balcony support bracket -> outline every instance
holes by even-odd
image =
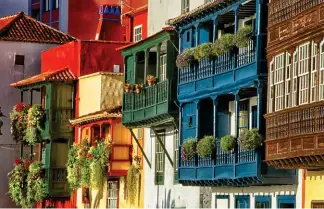
[[[132,136],[137,144],[144,157],[144,158],[151,169],[151,164],[146,154],[143,149],[143,148],[139,142],[137,138],[132,129],[129,129],[129,132],[130,130]]]
[[[173,162],[165,146],[160,138],[160,136],[159,136],[154,128],[150,128],[153,130],[155,137],[158,141],[166,155],[172,167],[173,167]]]

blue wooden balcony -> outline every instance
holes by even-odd
[[[178,172],[179,182],[185,185],[193,185],[200,186],[204,185],[223,186],[245,186],[269,184],[296,184],[297,178],[295,171],[291,170],[290,171],[284,170],[279,171],[273,168],[268,167],[261,161],[262,150],[256,150],[246,151],[239,148],[239,146],[232,152],[225,152],[221,149],[220,140],[216,140],[216,153],[209,158],[203,159],[197,155],[191,160],[182,160],[180,152],[179,157],[179,168]]]
[[[252,38],[248,46],[249,47],[233,49],[219,57],[208,59],[209,58],[203,59],[198,63],[179,70],[178,87],[178,100],[188,100],[203,94],[208,94],[213,93],[219,94],[224,93],[223,90],[235,87],[242,83],[253,82],[253,80],[258,79],[259,74],[258,69],[258,65],[256,57],[256,41]]]

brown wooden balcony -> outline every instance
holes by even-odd
[[[293,108],[274,113],[268,114],[265,116],[267,125],[266,142],[266,161],[268,165],[273,166],[277,168],[298,169],[302,168],[307,169],[313,169],[324,168],[324,101]]]

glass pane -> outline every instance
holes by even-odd
[[[270,203],[268,202],[256,202],[255,204],[255,208],[270,208]]]
[[[294,203],[280,203],[279,208],[294,208]]]

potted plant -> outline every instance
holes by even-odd
[[[135,84],[135,89],[136,93],[140,93],[143,88],[143,84]]]
[[[180,69],[182,69],[189,66],[195,59],[194,55],[196,48],[189,48],[191,49],[187,49],[177,56],[176,62],[176,66]]]
[[[156,81],[156,77],[152,75],[150,75],[150,74],[146,76],[146,79],[149,86],[152,86]]]
[[[205,136],[204,138],[200,139],[197,145],[197,153],[198,153],[200,157],[205,158],[212,156],[215,151],[216,147],[215,145],[216,140],[215,137],[211,136]]]
[[[182,154],[181,156],[182,160],[187,161],[192,160],[196,152],[196,139],[194,138],[190,138],[192,139],[187,139],[187,140],[183,142],[181,149],[181,154]]]
[[[251,26],[245,26],[238,31],[235,36],[235,45],[239,48],[249,47],[248,46],[251,39],[251,36],[253,31]]]
[[[240,133],[239,140],[240,147],[244,150],[253,150],[261,146],[262,146],[263,142],[263,138],[261,134],[260,136],[258,129],[254,129],[256,128],[249,130],[244,130]]]
[[[194,58],[199,61],[204,58],[209,58],[213,56],[212,49],[212,45],[214,44],[210,43],[204,43],[200,45],[195,49],[194,54]]]
[[[227,135],[221,138],[221,147],[223,151],[227,152],[232,151],[235,147],[236,141],[234,136],[230,135]]]
[[[131,84],[126,83],[125,85],[124,83],[124,88],[126,93],[128,93],[133,89],[133,85]]]

